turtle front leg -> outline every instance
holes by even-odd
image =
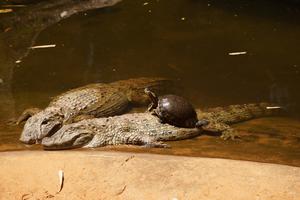
[[[21,123],[26,121],[31,117],[41,111],[41,109],[37,108],[30,108],[23,111],[23,112],[17,120],[16,123],[18,126]]]
[[[151,102],[148,107],[147,110],[149,112],[153,111],[153,110],[155,107],[154,103],[152,102]]]
[[[167,123],[167,122],[164,117],[160,115],[160,113],[156,110],[158,109],[155,109],[151,111],[151,114],[157,117],[157,118],[159,122],[159,123],[163,124]]]

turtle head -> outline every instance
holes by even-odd
[[[48,110],[46,109],[34,115],[27,120],[25,124],[22,132],[20,137],[20,141],[27,144],[31,144],[40,143],[41,140],[45,137],[50,135],[54,133],[62,126],[63,120],[63,115],[53,110]]]
[[[95,134],[94,134],[93,130],[87,128],[77,123],[73,123],[75,124],[69,124],[64,126],[58,131],[53,135],[50,137],[46,137],[42,139],[42,144],[44,149],[49,150],[68,149],[81,147],[89,143],[93,138]]]
[[[150,90],[149,88],[145,88],[144,91],[144,92],[151,100],[153,102],[157,101],[158,99],[155,93]]]
[[[158,98],[155,94],[155,93],[149,90],[149,88],[145,88],[144,91],[145,93],[149,98],[151,102],[151,103],[148,108],[148,111],[150,111],[157,107],[158,105]]]

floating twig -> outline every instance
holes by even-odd
[[[241,52],[233,52],[229,53],[230,56],[241,55],[247,54],[247,52],[245,51]]]
[[[47,48],[51,48],[56,47],[56,44],[51,44],[49,45],[43,45],[28,47],[31,49],[36,49]]]
[[[0,9],[0,13],[8,13],[13,11],[13,10],[9,8],[7,9]]]
[[[14,5],[8,4],[10,5],[6,4],[8,5],[2,5],[1,7],[11,8],[12,7],[26,7],[26,5],[22,5],[20,4],[16,5],[18,4]]]
[[[268,110],[277,109],[281,109],[283,107],[277,106],[269,106],[265,108]]]

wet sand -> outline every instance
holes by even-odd
[[[20,152],[0,152],[0,189],[1,199],[109,199],[224,199],[236,199],[251,200],[255,199],[282,200],[296,200],[300,194],[300,168],[283,165],[221,159],[186,157],[146,154],[88,151],[83,152],[77,151],[58,151],[54,152],[30,151]],[[64,185],[62,191],[58,194],[59,185],[58,170],[64,170]]]

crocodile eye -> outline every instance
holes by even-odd
[[[40,124],[44,125],[48,123],[49,122],[45,120],[46,121],[44,121]]]

